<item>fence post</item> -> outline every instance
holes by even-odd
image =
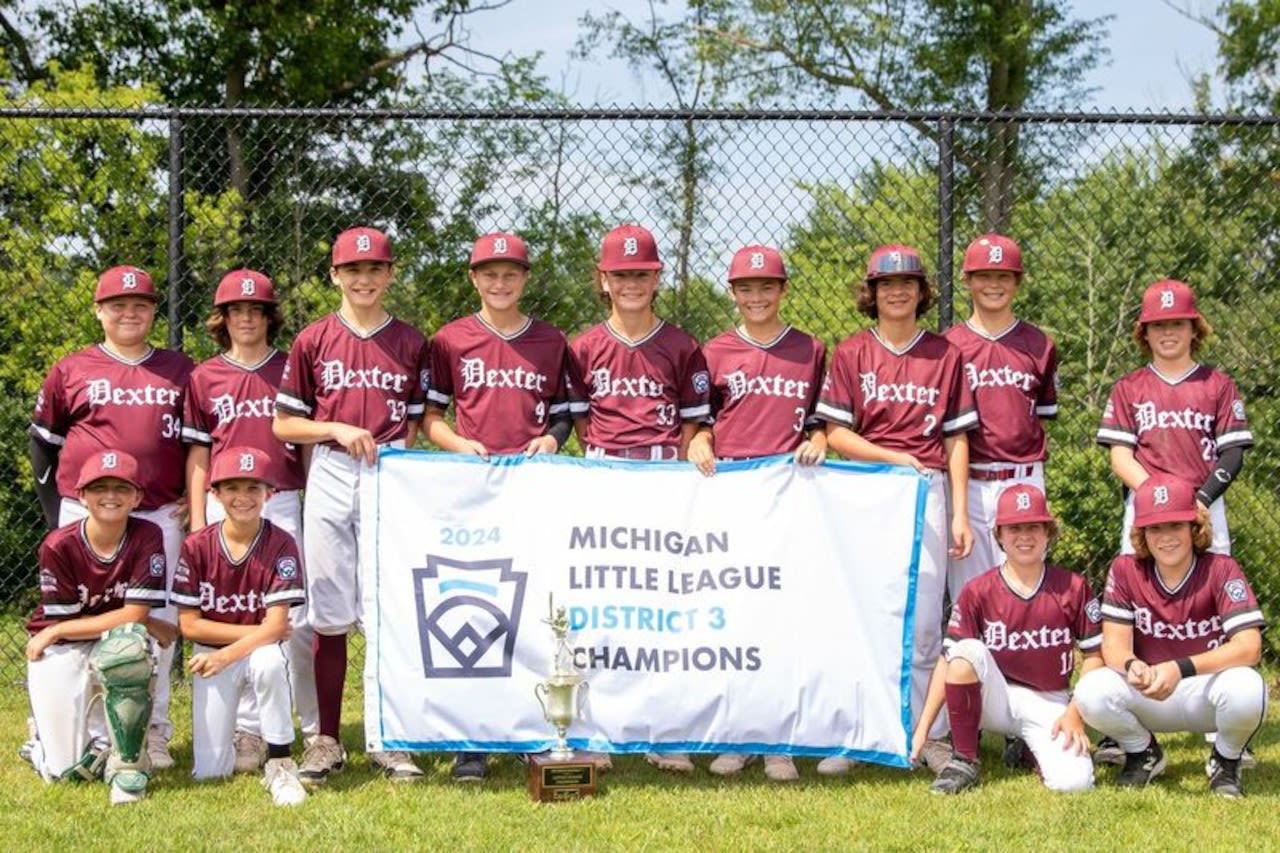
[[[171,349],[181,349],[183,343],[182,304],[182,290],[185,279],[184,235],[185,231],[184,180],[183,170],[184,154],[184,130],[182,118],[174,114],[169,121],[169,177],[168,232],[167,254],[169,267],[168,286],[168,319],[169,325],[168,344]]]
[[[954,124],[952,118],[944,117],[939,120],[939,152],[938,173],[939,187],[938,210],[938,240],[939,250],[937,279],[939,291],[939,331],[944,331],[953,324],[953,282],[954,228]]]

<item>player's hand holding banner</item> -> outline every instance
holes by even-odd
[[[543,456],[500,458],[494,465],[471,457],[384,450],[376,478],[365,478],[362,492],[364,617],[368,642],[365,674],[366,736],[371,750],[540,751],[553,743],[532,692],[551,666],[543,619],[549,592],[568,608],[575,658],[592,683],[587,720],[573,726],[572,747],[616,752],[677,751],[837,755],[906,767],[910,741],[909,677],[912,600],[925,492],[924,480],[904,468],[840,463],[804,469],[783,458],[721,464],[710,479],[686,463],[634,464]]]

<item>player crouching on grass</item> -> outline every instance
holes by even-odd
[[[152,767],[145,745],[154,692],[155,660],[148,636],[166,648],[177,637],[173,624],[149,617],[153,609],[166,605],[166,568],[162,532],[156,524],[129,515],[143,500],[137,461],[125,452],[110,450],[91,454],[82,465],[74,488],[89,516],[60,527],[46,536],[39,550],[40,604],[28,625],[28,690],[35,735],[29,758],[46,782],[106,779],[112,804],[132,803],[143,798]]]
[[[1118,555],[1110,566],[1103,599],[1102,653],[1106,666],[1081,677],[1075,695],[1086,723],[1118,742],[1126,756],[1116,784],[1126,787],[1143,787],[1165,770],[1165,756],[1153,732],[1218,732],[1206,765],[1211,792],[1230,799],[1243,796],[1240,755],[1266,717],[1267,687],[1258,671],[1264,618],[1248,581],[1234,558],[1209,551],[1213,536],[1208,512],[1197,503],[1194,485],[1157,473],[1138,486],[1134,494],[1133,555]]]
[[[193,776],[197,779],[228,777],[234,773],[236,716],[243,692],[253,692],[268,753],[263,781],[276,805],[297,805],[307,798],[290,751],[293,738],[289,660],[285,644],[290,630],[289,609],[306,603],[298,547],[291,536],[262,517],[263,508],[273,489],[263,478],[272,461],[259,449],[242,446],[223,449],[210,468],[210,487],[227,517],[190,535],[183,544],[171,597],[178,609],[181,634],[196,645],[188,667],[196,677],[193,688]]]
[[[934,793],[955,794],[979,784],[979,729],[1003,734],[1029,749],[1044,784],[1052,791],[1077,792],[1093,786],[1093,766],[1081,714],[1068,692],[1077,647],[1083,655],[1082,674],[1101,668],[1100,606],[1083,576],[1046,563],[1046,551],[1057,535],[1057,524],[1050,512],[1043,492],[1031,484],[1021,484],[1003,490],[998,499],[994,534],[1006,557],[1003,563],[966,583],[952,609],[944,643],[944,653],[934,672],[922,716],[913,738],[912,760],[919,761],[929,729],[945,701],[950,720],[954,756],[938,774],[930,789]]]
[[[710,340],[703,349],[711,378],[711,409],[714,425],[701,425],[689,445],[688,458],[706,476],[715,474],[717,459],[741,459],[790,453],[798,465],[819,465],[826,456],[826,438],[822,425],[813,415],[824,374],[825,348],[821,342],[781,321],[779,310],[788,288],[787,270],[777,249],[754,244],[738,250],[731,260],[728,277],[730,291],[742,319],[741,325]],[[795,781],[799,776],[791,756],[776,754],[764,756],[765,775],[772,781]],[[749,753],[723,753],[711,762],[709,769],[715,775],[735,775],[757,757]],[[777,392],[782,386],[791,389],[787,394]]]

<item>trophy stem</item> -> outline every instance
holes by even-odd
[[[573,751],[568,747],[566,736],[568,726],[557,725],[557,740],[555,746],[551,749],[550,754],[553,759],[558,759],[567,760],[573,756]]]

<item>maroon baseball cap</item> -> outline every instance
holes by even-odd
[[[393,255],[389,239],[384,232],[369,227],[355,227],[342,232],[335,239],[332,250],[332,265],[336,267],[345,264],[366,261],[393,263]]]
[[[964,274],[979,271],[1007,271],[1019,274],[1023,273],[1021,250],[1017,243],[1008,237],[993,232],[976,238],[966,249],[963,265]]]
[[[80,491],[99,479],[112,478],[127,482],[135,488],[142,492],[138,463],[135,458],[126,452],[115,450],[107,450],[95,453],[85,460],[81,467],[76,484],[76,490]]]
[[[895,276],[907,276],[924,280],[926,276],[925,267],[918,249],[902,244],[888,244],[877,248],[872,253],[868,262],[866,280],[869,284],[879,279]]]
[[[114,298],[126,296],[135,296],[148,299],[156,303],[159,299],[152,278],[143,270],[133,266],[124,265],[110,268],[100,275],[95,291],[94,302],[98,303]]]
[[[530,266],[527,247],[524,241],[517,235],[505,232],[493,232],[480,236],[474,244],[469,265],[472,269],[484,263],[495,261],[505,261],[517,264],[528,270]]]
[[[600,258],[598,265],[599,270],[606,272],[629,270],[661,270],[663,266],[654,237],[650,231],[642,226],[629,224],[616,227],[607,233],[602,242]]]
[[[1168,475],[1153,475],[1142,483],[1135,492],[1133,525],[1140,528],[1170,522],[1194,522],[1197,517],[1196,491],[1190,483]]]
[[[221,279],[216,291],[214,302],[215,307],[237,302],[250,302],[276,304],[277,301],[271,279],[261,272],[243,268],[229,272]]]
[[[1027,484],[1019,484],[1004,489],[1000,494],[997,501],[996,526],[1029,523],[1050,523],[1054,520],[1049,511],[1045,494],[1037,487]]]
[[[749,245],[737,251],[733,257],[729,268],[728,281],[733,282],[737,280],[753,278],[787,280],[788,276],[784,263],[778,251],[774,248],[761,245]]]
[[[264,473],[270,464],[270,459],[266,453],[259,449],[246,446],[234,446],[221,451],[210,468],[209,487],[214,486],[222,482],[237,479],[252,479],[271,485]]]
[[[1165,279],[1151,284],[1144,292],[1139,322],[1147,323],[1165,320],[1192,319],[1202,317],[1197,309],[1195,296],[1188,284],[1179,280]]]

